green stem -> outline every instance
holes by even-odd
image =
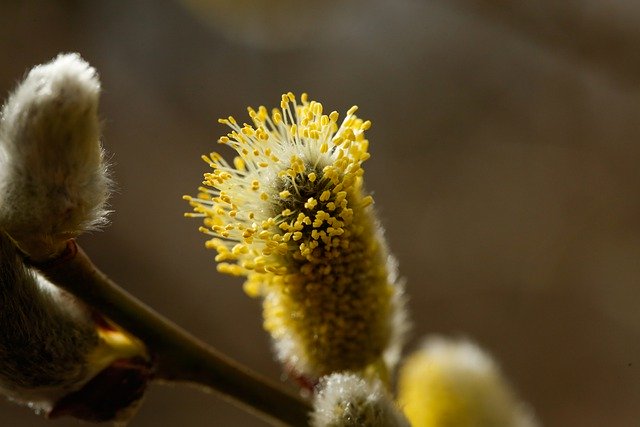
[[[311,408],[308,402],[286,390],[280,385],[260,376],[197,339],[129,294],[113,282],[95,266],[74,240],[70,240],[66,251],[55,260],[44,263],[37,263],[33,265],[55,284],[68,291],[143,341],[151,352],[157,365],[155,378],[171,382],[185,382],[216,393],[247,411],[275,425],[283,424],[297,426],[307,425]]]

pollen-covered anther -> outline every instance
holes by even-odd
[[[311,210],[315,208],[316,207],[318,203],[316,199],[312,197],[310,197],[304,205],[304,207]]]

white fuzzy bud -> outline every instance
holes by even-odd
[[[105,223],[105,204],[108,197],[109,184],[100,141],[100,125],[97,113],[100,90],[100,84],[95,70],[77,54],[62,54],[50,62],[33,68],[10,96],[3,107],[0,120],[0,226],[16,240],[21,248],[36,258],[55,254],[64,240]]]
[[[0,233],[0,392],[19,402],[30,404],[33,408],[48,411],[56,400],[77,389],[87,380],[86,358],[99,345],[99,338],[89,312],[76,304],[72,297],[55,287],[44,278],[25,266],[17,250],[6,234]]]
[[[316,427],[411,427],[408,422],[379,381],[372,381],[366,380],[354,374],[346,373],[335,373],[322,378],[319,384],[314,401],[314,410],[311,417],[311,426]]]
[[[25,265],[21,255],[8,235],[0,230],[0,394],[52,417],[70,416],[91,421],[123,420],[133,414],[143,394],[150,375],[147,353],[142,343],[81,303],[71,295],[52,284],[40,274]]]
[[[534,427],[538,425],[528,407],[520,402],[492,358],[473,343],[463,340],[457,341],[436,337],[431,337],[425,341],[423,347],[408,357],[400,371],[399,386],[399,402],[414,427],[435,427],[444,426],[471,427]]]

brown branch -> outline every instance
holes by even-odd
[[[312,410],[308,402],[286,390],[280,385],[261,377],[197,339],[126,292],[112,281],[95,266],[74,240],[70,240],[66,251],[56,259],[45,263],[34,263],[35,267],[54,283],[72,294],[142,340],[147,346],[157,364],[155,378],[163,381],[188,383],[215,393],[270,423],[300,426],[308,424],[308,414]]]

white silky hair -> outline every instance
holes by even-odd
[[[84,231],[98,227],[105,222],[105,205],[108,197],[110,184],[100,141],[100,123],[98,117],[98,105],[100,93],[100,84],[96,71],[76,53],[60,55],[50,62],[33,68],[4,103],[0,119],[0,227],[7,231],[16,239],[54,239],[58,236],[74,236]]]
[[[8,236],[0,230],[0,393],[18,402],[27,404],[34,409],[47,411],[61,397],[80,388],[87,380],[87,356],[100,342],[89,312],[68,294],[51,284],[48,280],[25,265],[16,247]]]
[[[353,373],[335,373],[322,378],[318,386],[314,402],[314,409],[311,416],[311,426],[316,427],[354,427],[358,426],[371,427],[410,427],[409,423],[380,382],[364,379]]]

